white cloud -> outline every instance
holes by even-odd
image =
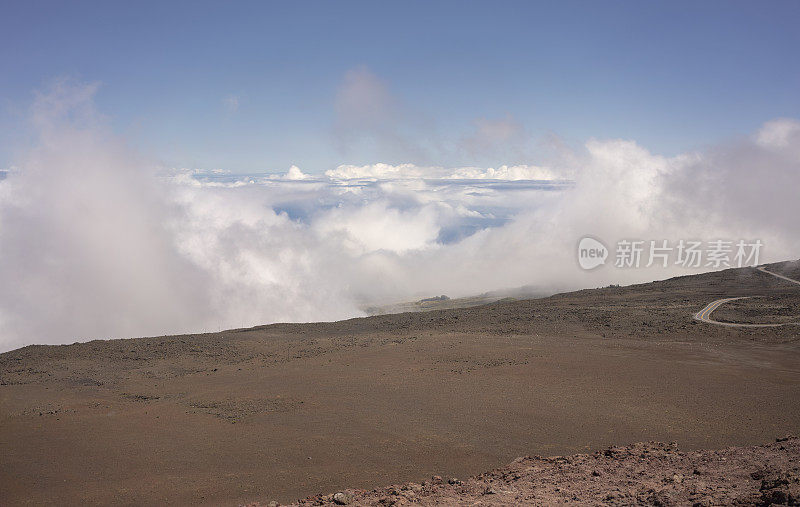
[[[552,180],[560,178],[554,170],[544,167],[524,165],[507,166],[503,165],[496,168],[462,167],[451,168],[418,166],[410,163],[394,165],[383,163],[362,166],[348,165],[340,165],[333,169],[325,172],[325,176],[333,180],[404,180],[439,179],[494,180],[506,180],[510,181],[527,180]]]
[[[512,166],[502,165],[495,169],[490,167],[486,169],[470,167],[464,168],[457,168],[447,177],[454,179],[492,179],[513,181],[524,180],[548,180],[559,179],[553,170],[543,167],[523,165],[518,165]]]
[[[435,247],[439,230],[436,213],[429,205],[405,211],[390,207],[386,202],[372,202],[362,206],[352,207],[346,206],[335,208],[320,215],[314,223],[314,229],[324,240],[340,242],[351,252],[358,255],[383,251],[401,254],[410,251]]]
[[[365,179],[377,180],[386,179],[418,179],[425,176],[426,168],[420,167],[413,164],[406,164],[394,165],[382,163],[359,166],[351,165],[340,165],[333,169],[325,172],[325,176],[334,180]],[[432,170],[427,168],[429,172]]]
[[[567,152],[551,166],[505,165],[491,168],[427,166],[400,164],[341,165],[318,177],[293,166],[284,174],[242,177],[217,171],[157,170],[111,135],[93,109],[90,89],[61,84],[50,94],[41,95],[34,110],[42,139],[0,184],[0,287],[0,350],[32,343],[64,343],[79,339],[121,337],[206,330],[281,321],[327,320],[359,315],[360,303],[444,293],[455,296],[529,284],[560,289],[650,280],[687,272],[681,269],[580,271],[574,259],[575,242],[586,233],[596,235],[611,245],[618,239],[761,238],[766,261],[795,257],[800,245],[796,219],[800,214],[800,154],[796,151],[794,119],[768,123],[753,138],[675,157],[654,155],[631,140],[589,140],[581,150]]]
[[[300,168],[293,164],[283,177],[284,179],[289,180],[297,181],[301,180],[305,180],[309,178],[309,176],[302,172]]]
[[[758,131],[756,135],[756,141],[761,147],[778,149],[785,148],[791,144],[800,145],[800,121],[788,118],[780,118],[766,122]]]

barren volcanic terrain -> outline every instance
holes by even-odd
[[[716,298],[743,296],[768,296],[728,303],[714,313],[715,320],[731,322],[791,322],[800,304],[800,287],[748,267],[619,288],[585,290],[539,299],[502,302],[468,308],[376,316],[332,323],[280,324],[206,334],[89,342],[63,346],[29,346],[0,356],[0,505],[101,503],[119,504],[287,502],[317,494],[428,480],[433,476],[466,478],[511,463],[517,456],[590,454],[570,460],[605,474],[601,461],[613,456],[591,454],[609,447],[647,441],[675,442],[684,451],[764,444],[800,428],[800,325],[759,328],[726,327],[695,321],[693,315]],[[750,447],[747,470],[772,459],[774,466],[797,466],[797,441],[791,440],[767,459]],[[671,449],[627,447],[620,456],[661,453],[676,466],[695,467]],[[554,462],[531,459],[514,462],[507,471],[524,474],[532,467],[552,467]],[[800,262],[771,265],[768,269],[800,280]],[[761,499],[760,484],[775,472],[767,469],[746,498]],[[463,495],[476,495],[468,482],[447,487],[467,487]],[[727,474],[710,466],[713,478]],[[509,487],[498,485],[496,499]]]

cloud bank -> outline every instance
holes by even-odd
[[[162,168],[132,151],[112,133],[92,105],[93,87],[58,86],[37,98],[31,117],[39,136],[37,144],[0,181],[0,351],[35,343],[65,343],[81,340],[206,331],[274,322],[330,320],[362,315],[363,305],[441,294],[457,296],[526,285],[555,290],[644,281],[688,273],[681,267],[622,270],[608,266],[589,272],[579,269],[574,252],[579,238],[589,233],[611,244],[620,239],[762,239],[764,261],[796,258],[800,247],[797,219],[800,214],[800,122],[792,119],[773,119],[751,136],[701,151],[668,158],[652,153],[633,141],[590,139],[583,147],[547,164],[482,167],[421,166],[413,164],[341,165],[315,176],[294,165],[284,173],[249,175]],[[371,113],[395,114],[381,83],[362,71],[347,77],[351,92],[338,97],[343,132],[365,126],[390,138],[397,134]],[[490,148],[516,138],[521,130],[509,119],[506,124],[479,123],[478,129]]]

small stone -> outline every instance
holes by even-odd
[[[762,494],[762,500],[765,505],[783,505],[787,504],[788,498],[787,494],[782,490],[772,490],[766,491]]]
[[[460,485],[461,483],[461,481],[459,479],[455,478],[451,478],[449,479],[448,480],[448,484],[453,485]]]
[[[276,501],[273,500],[268,503],[268,507],[279,507],[280,504]]]
[[[341,492],[337,492],[333,497],[333,501],[338,505],[346,505],[350,503],[350,497],[345,493]]]

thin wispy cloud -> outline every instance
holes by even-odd
[[[238,111],[240,106],[240,100],[239,96],[230,94],[232,95],[227,95],[222,99],[222,103],[224,108],[226,112],[230,113],[234,113]]]
[[[388,83],[375,74],[367,67],[362,65],[349,70],[345,74],[336,92],[334,107],[335,117],[333,128],[334,141],[339,151],[345,156],[352,156],[356,154],[375,154],[379,153],[397,160],[428,161],[439,150],[438,144],[429,131],[421,127],[413,111],[391,89]]]
[[[522,124],[515,120],[513,116],[509,114],[502,118],[479,118],[474,121],[474,131],[464,136],[460,141],[460,148],[473,159],[482,160],[488,159],[501,160],[521,160],[529,157],[528,148],[530,138]]]

